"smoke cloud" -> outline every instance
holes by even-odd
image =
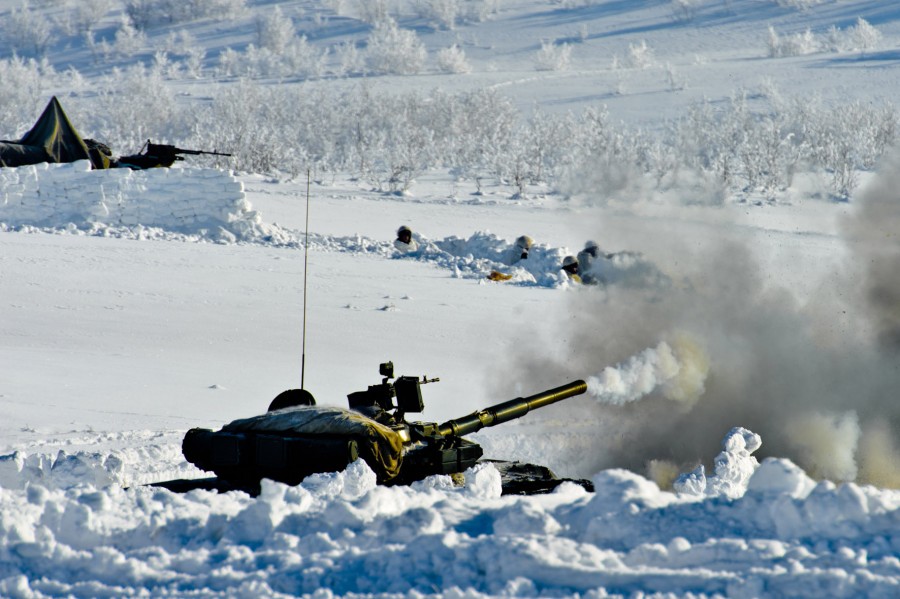
[[[700,347],[682,333],[676,337],[673,344],[662,341],[654,348],[649,348],[614,367],[606,367],[600,374],[587,378],[588,393],[600,402],[617,405],[638,400],[658,390],[668,399],[693,404],[702,394],[709,365],[708,359]]]
[[[595,431],[590,451],[560,449],[566,455],[580,455],[576,473],[587,477],[604,468],[622,467],[641,472],[688,471],[718,453],[720,439],[736,425],[760,434],[763,444],[756,456],[788,457],[816,478],[900,486],[900,454],[894,440],[900,437],[900,293],[900,158],[887,161],[877,176],[850,207],[853,213],[843,226],[843,238],[827,240],[849,256],[849,263],[819,271],[824,278],[813,293],[802,293],[793,287],[812,273],[794,270],[787,256],[776,256],[767,269],[750,233],[740,236],[733,227],[722,228],[722,238],[708,231],[701,239],[667,220],[664,228],[657,219],[652,235],[632,232],[647,256],[678,256],[664,268],[679,283],[668,289],[581,288],[570,294],[564,315],[549,325],[535,325],[540,351],[509,366],[512,376],[534,388],[544,388],[546,381],[588,377],[589,396],[564,402],[552,416],[537,411],[533,421],[546,418],[548,426],[565,422],[575,438],[588,425]],[[611,365],[598,373],[598,365]]]
[[[888,158],[874,181],[861,192],[856,212],[844,221],[844,232],[854,256],[854,262],[861,266],[861,283],[862,301],[874,327],[880,343],[896,350],[900,348],[900,190],[900,151]]]

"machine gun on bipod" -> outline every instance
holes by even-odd
[[[587,480],[558,478],[548,467],[511,461],[484,459],[482,446],[462,436],[521,417],[529,412],[583,393],[588,389],[586,383],[580,380],[526,397],[512,399],[442,423],[407,421],[406,414],[424,412],[421,385],[439,380],[400,375],[393,383],[393,363],[381,363],[382,383],[348,395],[349,409],[316,405],[314,398],[304,390],[289,390],[279,395],[265,414],[231,422],[218,431],[198,428],[188,430],[181,448],[186,459],[201,469],[215,473],[216,477],[211,479],[169,481],[155,484],[178,492],[199,488],[222,490],[242,490],[254,495],[258,493],[261,479],[266,478],[295,485],[311,474],[340,471],[357,459],[363,459],[375,473],[379,484],[389,485],[408,484],[432,475],[450,475],[456,478],[480,462],[491,462],[500,470],[503,494],[530,494],[550,492],[566,480],[593,491],[593,484]]]
[[[184,160],[184,155],[207,155],[231,157],[231,154],[212,151],[185,149],[165,144],[155,144],[148,140],[138,154],[121,157],[115,161],[115,166],[137,170],[160,167],[171,167],[175,162]]]

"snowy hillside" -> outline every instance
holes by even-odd
[[[900,9],[889,2],[826,0],[684,0],[645,2],[598,0],[344,0],[275,2],[247,0],[0,0],[0,139],[18,140],[56,94],[81,135],[108,143],[117,156],[137,152],[146,139],[230,153],[234,157],[187,156],[172,169],[89,171],[85,162],[0,169],[0,597],[335,597],[720,596],[893,597],[900,594],[900,447],[899,372],[900,232],[897,84]],[[500,496],[498,473],[488,465],[468,472],[463,487],[436,476],[407,487],[381,487],[363,461],[292,487],[266,482],[260,497],[199,491],[181,495],[144,484],[173,478],[206,476],[181,456],[184,432],[258,414],[283,390],[304,384],[322,404],[345,406],[347,394],[379,382],[378,364],[391,359],[400,373],[442,379],[423,388],[426,420],[439,422],[583,378],[589,392],[472,436],[490,457],[546,464],[562,476],[592,479],[595,493],[568,484],[543,497]],[[579,284],[560,269],[590,241],[600,246],[591,272],[602,284]],[[419,249],[402,254],[392,245],[399,225],[411,226]],[[522,235],[534,239],[527,260],[511,259]]]

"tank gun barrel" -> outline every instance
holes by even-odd
[[[443,436],[460,436],[476,432],[484,427],[493,426],[521,417],[531,411],[586,392],[587,388],[586,382],[582,380],[577,380],[568,384],[527,397],[514,399],[491,406],[464,417],[450,420],[439,425],[438,432]]]

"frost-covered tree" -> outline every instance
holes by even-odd
[[[112,8],[112,0],[79,0],[72,11],[71,20],[72,25],[77,33],[82,34],[91,31]]]
[[[340,75],[353,75],[362,71],[364,67],[364,62],[363,55],[352,41],[345,41],[338,45],[335,50],[338,64],[338,71]]]
[[[882,36],[878,30],[862,18],[858,18],[856,24],[848,31],[848,39],[850,48],[864,53],[874,49],[878,46]]]
[[[46,101],[45,87],[56,75],[51,65],[44,61],[39,62],[32,58],[14,57],[0,61],[0,131],[5,131],[10,138],[14,137],[11,132],[25,132],[39,115]]]
[[[484,89],[469,93],[448,95],[436,92],[427,99],[433,108],[433,123],[442,125],[433,137],[437,152],[435,155],[443,166],[450,168],[457,176],[473,181],[476,185],[477,193],[481,193],[483,180],[496,176],[496,158],[509,144],[520,115],[509,99],[492,90]]]
[[[189,77],[196,79],[202,78],[203,73],[203,63],[206,57],[206,52],[203,48],[197,47],[191,47],[183,58],[185,74]]]
[[[294,38],[281,54],[281,58],[288,75],[312,78],[321,76],[325,69],[325,64],[328,54],[328,49],[319,50],[309,43],[304,35]]]
[[[53,30],[49,21],[41,14],[33,10],[27,2],[23,2],[19,7],[12,10],[4,23],[3,29],[6,41],[12,49],[21,54],[32,54],[36,56],[44,56],[53,38]]]
[[[135,27],[128,16],[123,15],[118,28],[115,34],[114,48],[116,52],[124,56],[131,57],[144,48],[146,44],[146,35]]]
[[[137,152],[146,140],[151,138],[156,142],[181,138],[185,129],[184,114],[177,106],[173,91],[165,82],[163,72],[157,68],[150,68],[137,64],[124,70],[114,69],[94,88],[97,95],[88,103],[77,102],[66,108],[74,122],[79,122],[79,131],[84,135],[100,139],[122,154]]]
[[[367,59],[369,67],[373,72],[388,74],[414,74],[420,72],[424,64],[427,53],[424,46],[413,31],[401,29],[393,19],[388,19],[376,24],[367,41]]]
[[[258,47],[277,53],[283,52],[290,44],[295,37],[296,33],[292,20],[284,15],[277,4],[271,11],[267,11],[257,18],[256,23]]]
[[[437,54],[437,64],[439,69],[443,72],[457,74],[467,73],[471,71],[471,67],[466,58],[465,52],[457,45],[439,50]]]

